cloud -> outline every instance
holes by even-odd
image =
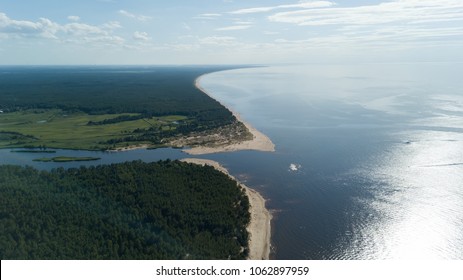
[[[5,39],[30,38],[40,38],[57,40],[62,42],[81,43],[96,43],[119,44],[123,43],[124,39],[118,36],[112,35],[112,30],[121,26],[116,22],[109,22],[99,26],[76,22],[69,23],[62,25],[45,18],[40,18],[38,21],[16,20],[9,18],[5,13],[0,13],[0,34]]]
[[[133,37],[135,40],[144,41],[149,41],[151,39],[148,34],[149,33],[136,31],[135,33],[134,31]]]
[[[152,19],[152,17],[143,15],[137,15],[129,12],[125,10],[119,10],[118,13],[126,17],[132,18],[141,21],[146,21]]]
[[[60,27],[59,25],[45,18],[41,18],[36,22],[22,20],[18,20],[10,19],[5,13],[0,13],[0,33],[6,34],[12,36],[31,36],[49,38],[55,38],[55,34],[59,31]]]
[[[102,28],[113,30],[113,29],[117,29],[122,28],[122,27],[118,21],[109,21],[111,22],[104,23],[102,26]]]
[[[226,31],[243,30],[248,29],[252,26],[248,25],[233,25],[235,26],[231,26],[219,28],[214,29],[217,31]]]
[[[259,7],[242,9],[230,12],[230,14],[245,14],[258,13],[269,12],[275,10],[282,9],[299,8],[308,9],[321,8],[330,7],[335,5],[335,3],[330,1],[300,1],[299,3],[295,4],[280,5],[276,6]]]
[[[125,39],[122,38],[118,36],[108,35],[104,35],[100,36],[83,36],[78,38],[74,37],[71,37],[63,41],[66,43],[79,44],[90,45],[88,44],[98,45],[111,46],[118,45],[123,46],[124,42],[125,44]]]
[[[90,25],[82,23],[71,23],[63,26],[60,28],[66,33],[72,35],[82,36],[97,35],[108,35],[108,32],[97,26]]]
[[[459,0],[446,0],[438,1],[424,0],[420,1],[414,0],[397,0],[390,2],[386,2],[374,5],[369,5],[354,7],[332,7],[326,8],[301,10],[277,13],[268,17],[269,21],[284,23],[291,23],[303,26],[342,25],[367,25],[405,22],[410,23],[420,23],[442,21],[458,21],[463,20],[463,1]]]
[[[199,39],[199,43],[203,45],[222,45],[229,46],[232,44],[236,43],[236,39],[235,37],[225,36],[209,36],[211,37],[207,37]]]
[[[201,14],[193,18],[195,19],[210,20],[214,20],[219,18],[220,16],[221,18],[221,14],[215,13],[203,13],[205,14]]]
[[[252,25],[255,23],[251,21],[244,21],[238,20],[234,22],[235,24],[240,25]]]
[[[67,16],[68,20],[73,21],[80,21],[80,17],[78,16],[71,16],[73,15],[69,16],[68,17]]]
[[[452,45],[463,41],[463,30],[461,26],[463,19],[463,0],[443,0],[439,1],[425,0],[395,0],[377,4],[352,7],[343,7],[337,6],[313,9],[298,9],[293,11],[281,12],[268,16],[268,20],[272,22],[293,24],[312,32],[299,40],[285,41],[281,39],[276,43],[302,47],[306,45],[318,46],[320,48],[337,45],[348,46],[392,47],[397,48],[422,47]]]

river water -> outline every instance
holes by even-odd
[[[248,151],[215,154],[200,157],[218,161],[230,170],[231,174],[263,194],[274,217],[272,224],[272,257],[276,259],[463,259],[463,97],[462,64],[422,64],[317,65],[278,66],[242,69],[212,73],[202,77],[201,85],[210,95],[241,115],[243,119],[269,136],[276,145],[275,153]],[[111,153],[79,151],[61,151],[45,156],[95,156],[103,158],[98,164],[137,159],[152,161],[167,158],[177,159],[186,156],[178,150],[168,149]],[[64,164],[32,162],[32,158],[42,156],[0,150],[0,163],[27,164],[43,169],[50,169]],[[64,163],[70,168],[84,163]]]

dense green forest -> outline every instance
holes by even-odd
[[[227,69],[227,67],[167,67],[126,67],[118,66],[116,67],[9,67],[0,72],[0,109],[6,112],[28,109],[61,109],[67,111],[80,111],[90,114],[106,114],[139,113],[146,116],[179,115],[191,116],[203,120],[226,120],[231,117],[231,113],[216,101],[203,94],[194,86],[194,82],[197,77],[203,74],[219,70]]]
[[[30,167],[10,166],[0,166],[0,259],[244,259],[248,253],[248,234],[246,227],[250,220],[249,203],[243,189],[227,176],[211,167],[166,160],[153,163],[137,161],[127,163],[68,169],[59,168],[51,171],[39,171]]]

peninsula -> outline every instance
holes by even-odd
[[[139,68],[135,67],[107,68],[103,67],[89,68],[83,67],[34,69],[34,68],[12,68],[8,73],[0,76],[0,82],[3,86],[0,92],[0,102],[3,112],[0,116],[0,148],[24,148],[28,151],[47,150],[55,148],[85,150],[101,150],[124,151],[134,149],[168,147],[184,148],[183,152],[194,155],[229,151],[246,150],[274,151],[275,147],[269,138],[255,129],[213,98],[199,85],[200,78],[203,74],[231,68],[225,67],[159,67]],[[254,190],[240,184],[250,204],[250,218],[247,229],[250,235],[248,252],[234,253],[234,258],[245,256],[250,259],[268,259],[270,244],[270,222],[271,216],[265,206],[265,200]],[[188,159],[184,161],[201,165],[209,165],[223,172],[236,181],[225,169],[215,162],[196,159]],[[58,157],[54,158],[42,158],[37,160],[61,162],[79,160],[94,160],[98,158],[85,158]],[[135,170],[129,169],[134,171],[123,172],[130,178],[134,176]],[[122,171],[117,165],[110,165],[102,168],[116,169]],[[208,258],[224,258],[220,255],[210,254]],[[206,255],[198,255],[192,258],[206,258]],[[178,173],[190,169],[181,167]],[[179,173],[179,176],[187,176],[191,170],[185,174]],[[177,254],[175,258],[185,258]],[[241,244],[241,248],[247,248]]]

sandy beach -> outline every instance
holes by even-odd
[[[247,228],[250,234],[250,238],[249,247],[250,251],[248,259],[255,260],[269,259],[270,249],[270,240],[271,230],[270,223],[272,217],[270,213],[265,207],[265,200],[258,192],[240,183],[240,184],[245,190],[250,202],[251,221]],[[211,160],[190,158],[186,158],[181,161],[202,165],[209,165],[226,174],[237,181],[234,177],[229,174],[227,169],[226,169],[217,162]]]
[[[194,147],[190,149],[185,149],[184,152],[193,155],[235,151],[242,150],[251,150],[266,151],[271,152],[275,151],[275,146],[273,142],[265,135],[247,123],[235,112],[231,111],[238,121],[244,124],[249,131],[253,136],[252,140],[235,143],[228,145],[216,147],[206,147],[202,146]],[[195,86],[205,94],[212,98],[200,85],[201,76],[195,80]]]

